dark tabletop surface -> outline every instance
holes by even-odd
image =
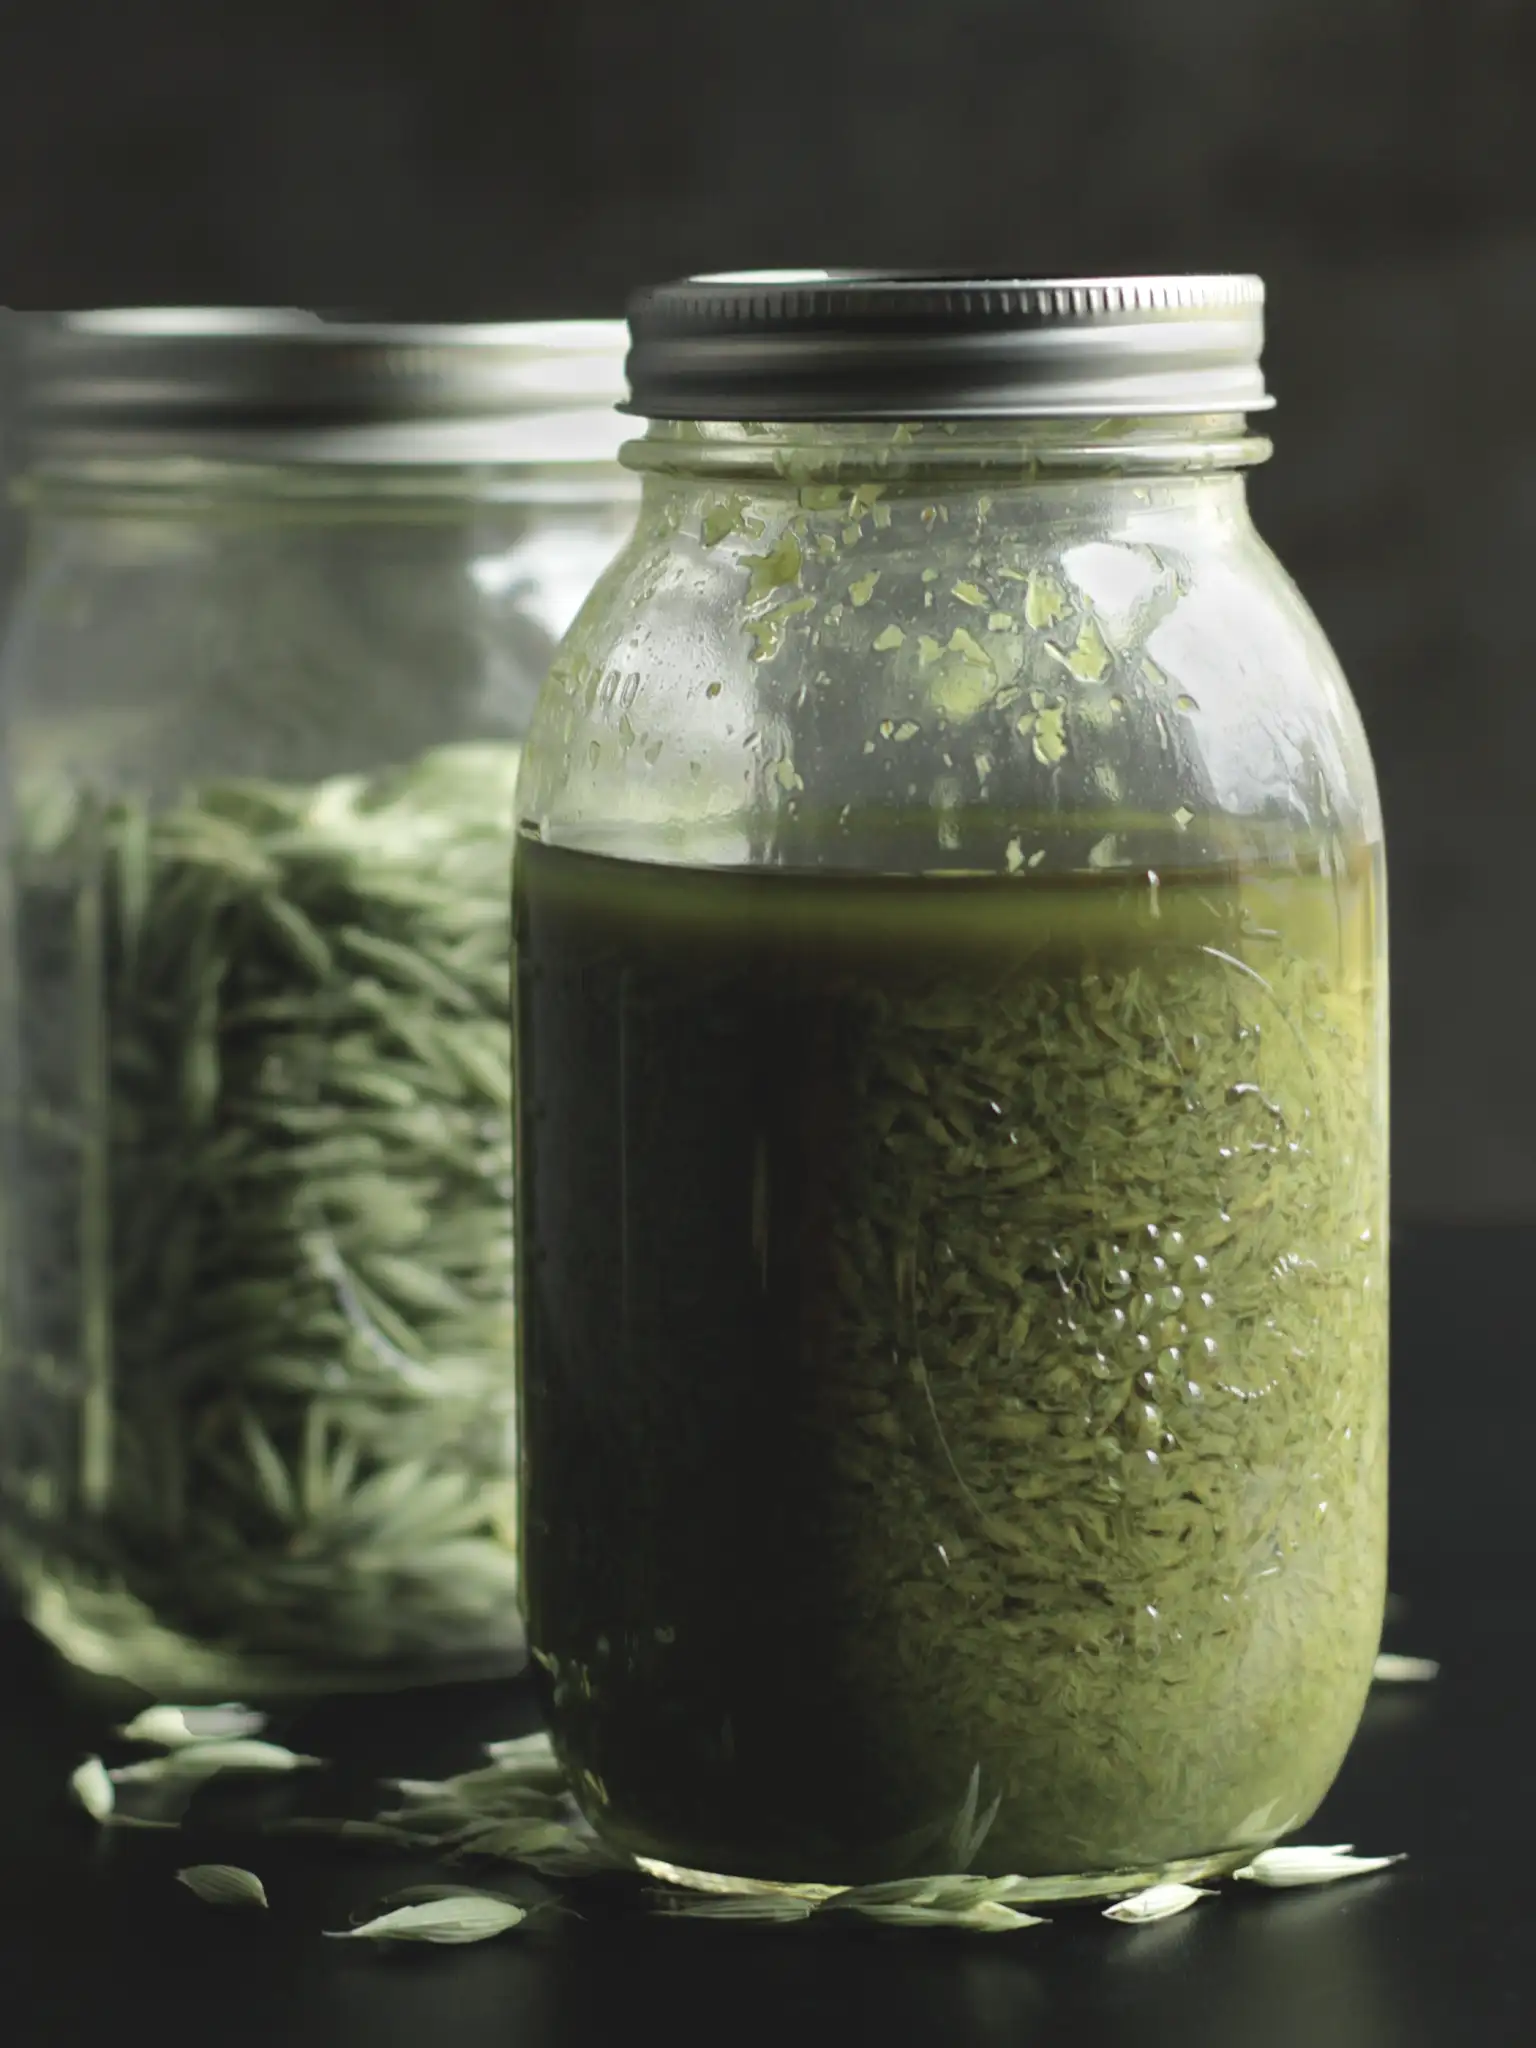
[[[1530,1724],[1536,1617],[1529,1586],[1527,1275],[1536,1270],[1536,1232],[1403,1233],[1397,1262],[1394,1597],[1387,1646],[1443,1660],[1432,1685],[1378,1687],[1338,1786],[1304,1838],[1409,1854],[1392,1871],[1327,1888],[1278,1893],[1239,1888],[1159,1926],[1107,1924],[1093,1907],[1054,1911],[1050,1925],[1000,1937],[841,1927],[740,1928],[652,1921],[602,1901],[479,1948],[385,1952],[320,1938],[396,1887],[436,1873],[348,1845],[262,1833],[262,1823],[289,1809],[368,1811],[375,1777],[428,1776],[474,1764],[480,1742],[533,1724],[527,1694],[515,1683],[320,1705],[276,1724],[278,1738],[333,1760],[330,1770],[259,1792],[202,1797],[179,1834],[99,1832],[63,1795],[70,1767],[103,1742],[122,1705],[63,1677],[19,1623],[0,1624],[0,1955],[6,2041],[20,2048],[141,2040],[206,2048],[395,2048],[585,2048],[628,2034],[686,2044],[915,2042],[945,2048],[1138,2043],[1138,2048],[1383,2048],[1536,2042],[1536,1909],[1526,1860],[1536,1818]],[[191,1861],[243,1862],[267,1881],[271,1913],[217,1913],[173,1883],[176,1868]]]

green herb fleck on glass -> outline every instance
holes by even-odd
[[[1087,619],[1080,628],[1074,647],[1065,664],[1079,680],[1089,682],[1101,681],[1110,664],[1110,653],[1098,626],[1092,619]]]
[[[1056,623],[1065,616],[1068,606],[1066,595],[1060,584],[1052,576],[1036,571],[1028,577],[1025,602],[1025,618],[1030,628],[1039,631]]]
[[[763,554],[741,556],[742,565],[750,571],[747,598],[748,604],[756,604],[769,597],[776,589],[797,584],[802,574],[803,560],[800,544],[792,532],[786,531],[775,545]]]
[[[1060,706],[1046,705],[1036,715],[1032,745],[1036,759],[1044,765],[1055,765],[1063,759],[1067,751],[1063,711]]]

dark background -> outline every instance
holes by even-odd
[[[614,2039],[648,2013],[679,2043],[851,2040],[1344,2048],[1501,2048],[1532,2037],[1527,1855],[1536,1791],[1524,1731],[1534,1658],[1523,1428],[1536,1199],[1536,1064],[1527,1053],[1536,970],[1529,937],[1536,499],[1536,5],[1509,0],[558,0],[0,0],[0,302],[26,307],[123,302],[263,302],[444,319],[615,312],[632,283],[695,269],[843,263],[1014,272],[1253,267],[1269,280],[1278,460],[1254,485],[1260,520],[1325,621],[1362,701],[1385,788],[1395,920],[1395,1246],[1394,1647],[1445,1657],[1437,1686],[1379,1693],[1315,1838],[1412,1852],[1400,1872],[1334,1891],[1230,1902],[1133,1935],[1089,1917],[1006,1944],[761,1945],[748,1933],[563,1922],[551,1947],[513,1943],[395,1968],[317,1938],[397,1878],[249,1836],[92,1836],[58,1789],[103,1716],[62,1701],[18,1627],[0,1628],[0,1794],[12,1825],[0,1868],[8,2010],[28,2048],[85,2048],[148,2024],[162,2042],[580,2044]],[[451,1768],[532,1710],[498,1694],[482,1703],[382,1704],[280,1733],[351,1764],[337,1795],[365,1801],[376,1773]],[[273,1885],[271,1925],[212,1917],[170,1882],[190,1854],[255,1862]]]
[[[0,300],[19,306],[152,301],[271,302],[441,318],[615,312],[632,283],[695,268],[845,263],[1027,272],[1251,266],[1269,279],[1278,459],[1254,486],[1260,520],[1324,620],[1361,698],[1385,789],[1395,921],[1397,1214],[1421,1222],[1536,1219],[1536,1065],[1527,1051],[1536,974],[1527,911],[1536,697],[1530,672],[1536,497],[1536,10],[1522,0],[575,0],[261,0],[11,0],[0,9]]]

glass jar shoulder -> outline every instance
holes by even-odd
[[[536,716],[521,794],[525,826],[571,844],[614,844],[649,858],[858,863],[846,845],[849,819],[883,817],[918,857],[1001,869],[1021,819],[1050,826],[1053,862],[1137,865],[1143,859],[1231,858],[1233,826],[1277,836],[1373,841],[1381,828],[1369,758],[1354,705],[1320,627],[1250,523],[1239,476],[1022,479],[984,489],[973,482],[716,483],[652,477],[639,529],[567,637]]]

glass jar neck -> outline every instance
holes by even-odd
[[[791,483],[877,479],[885,483],[984,478],[998,485],[1057,477],[1170,475],[1246,469],[1267,460],[1273,444],[1249,430],[1242,414],[1207,415],[1086,418],[992,418],[892,421],[721,422],[652,421],[643,438],[626,443],[620,458],[632,470],[681,478],[778,480]]]

